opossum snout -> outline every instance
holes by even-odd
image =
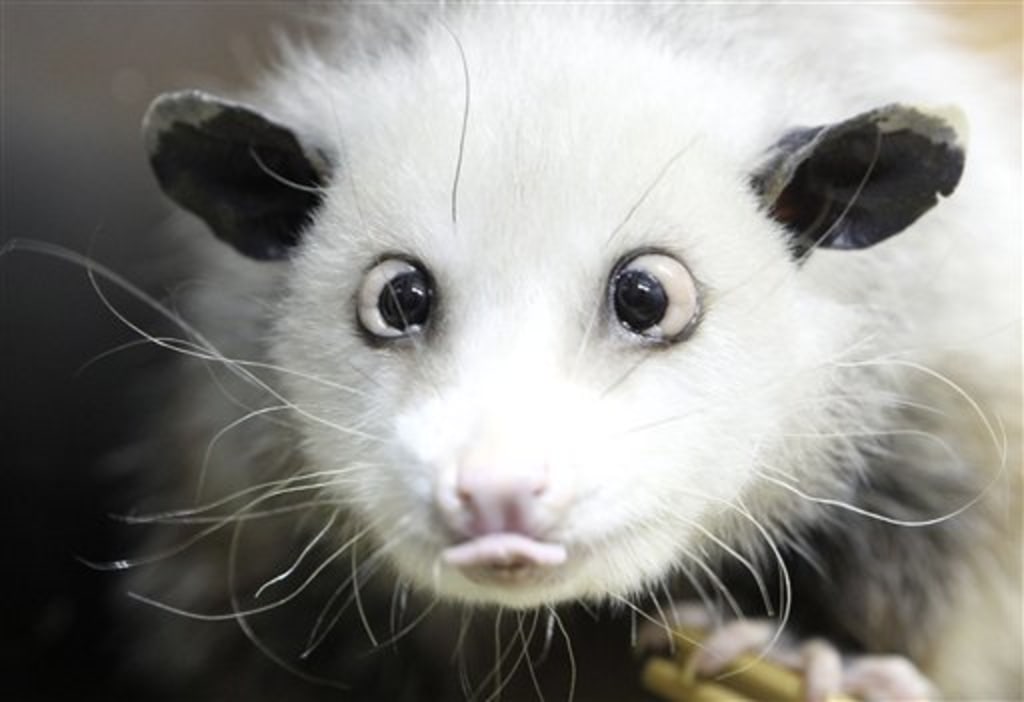
[[[530,536],[540,531],[539,516],[539,502],[548,488],[548,469],[545,464],[516,462],[505,466],[498,462],[489,462],[485,464],[463,463],[458,469],[455,488],[465,532],[471,536],[481,536],[492,533],[509,532]]]
[[[553,499],[554,495],[550,463],[538,454],[505,444],[497,447],[492,439],[474,441],[459,455],[451,478],[439,485],[438,504],[443,518],[454,533],[458,542],[444,552],[445,562],[464,570],[509,571],[526,571],[560,565],[567,558],[564,545],[550,541],[551,531],[566,507],[566,501]]]

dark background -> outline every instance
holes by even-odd
[[[87,568],[77,557],[101,560],[121,557],[130,549],[131,529],[106,515],[130,510],[131,479],[104,471],[100,459],[135,434],[147,413],[138,401],[147,373],[168,361],[167,354],[148,347],[134,347],[104,358],[80,371],[89,360],[136,338],[101,303],[80,266],[17,249],[0,259],[0,674],[0,700],[145,699],[144,694],[125,691],[112,678],[118,655],[109,633],[114,627],[110,604],[117,592],[114,578]],[[88,255],[160,296],[170,291],[180,275],[161,264],[174,256],[154,233],[170,212],[151,179],[139,138],[139,123],[149,101],[160,92],[194,86],[216,91],[245,85],[273,56],[273,35],[278,29],[312,31],[309,23],[294,16],[297,3],[190,3],[0,2],[0,242],[15,238],[55,242]],[[1020,61],[1020,5],[971,3],[942,10],[958,14],[965,41],[980,48],[1003,47],[1002,60]],[[119,310],[158,331],[152,312],[124,295],[112,294]]]
[[[102,306],[81,266],[18,249],[0,260],[0,700],[80,700],[132,696],[111,680],[118,656],[109,634],[114,627],[110,604],[116,594],[116,577],[87,568],[77,558],[108,560],[125,556],[133,536],[131,528],[107,516],[130,509],[131,479],[105,471],[101,458],[136,434],[148,408],[139,402],[147,373],[168,362],[167,353],[143,345],[120,351],[82,369],[88,361],[137,337]],[[194,86],[216,91],[245,85],[273,55],[273,34],[278,28],[308,29],[278,5],[263,3],[190,3],[0,2],[0,240],[28,239],[55,243],[86,254],[162,297],[180,275],[161,263],[174,257],[155,232],[171,211],[155,186],[142,149],[139,126],[148,102],[160,92]],[[105,284],[119,310],[156,331],[161,327],[150,310]]]

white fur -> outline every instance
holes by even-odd
[[[348,471],[338,494],[367,525],[403,577],[448,598],[522,607],[635,593],[679,566],[705,537],[695,524],[741,545],[763,538],[733,506],[739,501],[779,536],[787,520],[820,509],[758,480],[766,466],[789,473],[805,492],[842,499],[860,464],[847,440],[792,440],[792,434],[879,431],[890,421],[886,397],[939,395],[942,383],[908,365],[884,364],[880,358],[916,362],[953,378],[1009,430],[1011,486],[1019,473],[1020,170],[1013,112],[984,70],[933,39],[940,29],[915,8],[896,6],[540,6],[346,9],[338,17],[359,27],[339,49],[300,52],[252,100],[329,152],[339,165],[324,204],[293,261],[254,265],[224,251],[220,284],[239,288],[228,309],[245,358],[269,338],[272,362],[331,382],[319,384],[288,373],[274,381],[305,414],[297,415],[306,469]],[[897,238],[862,252],[816,251],[801,269],[790,259],[781,229],[764,215],[746,180],[768,148],[788,128],[832,123],[892,102],[962,108],[970,125],[967,168],[960,190]],[[525,589],[476,585],[437,560],[447,541],[431,500],[459,454],[485,430],[506,447],[525,447],[552,465],[552,538],[568,546],[572,562],[563,577]],[[645,246],[671,251],[687,265],[703,289],[704,317],[693,339],[650,353],[609,319],[604,308],[609,274],[620,257]],[[385,253],[411,254],[426,265],[438,283],[435,330],[416,344],[371,349],[357,330],[355,300],[363,274]],[[997,470],[982,425],[962,399],[942,390],[957,448]],[[450,209],[466,89],[455,35],[464,48],[472,90],[455,223]],[[241,483],[246,456],[226,448],[213,475]],[[397,31],[418,37],[412,50],[374,42]],[[197,302],[201,314],[216,315],[218,290]],[[247,308],[272,327],[265,331],[240,320]],[[227,423],[214,410],[213,431]],[[977,676],[954,684],[969,691]]]

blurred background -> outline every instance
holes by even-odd
[[[168,361],[167,354],[140,345],[100,358],[102,354],[137,339],[101,303],[82,268],[29,251],[14,250],[0,260],[0,616],[0,700],[146,699],[143,691],[127,691],[112,677],[118,654],[110,640],[113,578],[85,567],[78,559],[111,560],[128,552],[131,530],[107,515],[129,510],[132,485],[100,469],[100,459],[130,438],[145,415],[135,400],[148,372]],[[161,296],[173,289],[179,274],[162,264],[174,255],[154,233],[171,211],[151,179],[139,136],[139,123],[150,100],[162,91],[192,87],[234,92],[272,60],[275,33],[315,31],[295,10],[297,3],[239,2],[0,2],[0,243],[16,238],[52,242],[86,254]],[[1020,74],[1021,3],[966,3],[936,8],[953,16],[955,38]],[[119,309],[152,329],[160,329],[150,310],[124,296],[115,296]]]
[[[145,415],[136,399],[148,373],[170,359],[151,347],[137,346],[98,359],[100,355],[136,338],[104,307],[81,267],[29,251],[14,250],[0,260],[0,573],[0,700],[131,699],[112,677],[118,655],[108,634],[115,625],[110,613],[115,577],[89,569],[78,559],[109,560],[126,555],[132,530],[107,516],[128,511],[133,486],[100,468],[101,458],[133,437]],[[163,297],[179,278],[164,262],[174,257],[154,233],[171,211],[151,178],[139,135],[142,116],[150,100],[160,92],[190,87],[237,92],[273,58],[273,38],[278,31],[306,32],[309,27],[275,3],[10,2],[0,1],[0,238],[53,242],[85,254]],[[107,286],[120,310],[152,329],[160,329],[152,311]]]

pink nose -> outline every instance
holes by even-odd
[[[539,500],[548,487],[548,469],[544,464],[519,463],[512,465],[464,463],[458,470],[456,486],[456,492],[466,519],[467,532],[473,536],[504,532],[535,535],[539,528]]]

